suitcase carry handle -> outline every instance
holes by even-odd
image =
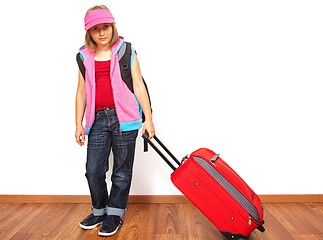
[[[149,135],[146,131],[142,136],[146,142],[148,142],[153,148],[163,159],[174,171],[178,168],[171,163],[171,162],[161,151],[149,138]],[[182,165],[181,164],[180,162],[169,150],[159,139],[156,135],[154,135],[154,139],[165,152],[173,159],[178,166]]]

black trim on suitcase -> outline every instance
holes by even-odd
[[[240,234],[233,234],[229,232],[221,232],[226,238],[226,239],[230,240],[228,239],[234,239],[232,240],[237,239],[245,238],[247,237]]]

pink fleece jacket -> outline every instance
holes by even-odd
[[[113,92],[116,111],[120,126],[120,131],[127,131],[139,129],[142,125],[142,111],[138,101],[134,94],[129,89],[123,80],[121,75],[118,56],[118,52],[124,42],[124,38],[120,37],[117,43],[112,47],[111,66],[110,72],[111,82]],[[95,91],[96,87],[95,82],[95,73],[94,62],[95,52],[88,49],[83,46],[79,49],[82,56],[84,65],[86,70],[85,78],[86,84],[86,104],[85,121],[86,119],[85,130],[86,134],[89,134],[90,131],[95,118]]]

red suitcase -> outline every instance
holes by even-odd
[[[232,239],[247,238],[256,228],[264,233],[264,214],[262,205],[260,199],[238,174],[214,152],[206,148],[201,148],[195,151],[186,157],[180,163],[176,158],[155,135],[154,139],[159,145],[178,165],[177,169],[160,149],[156,145],[153,141],[149,140],[147,133],[142,136],[156,151],[174,171],[171,175],[171,181],[215,226],[227,239]]]

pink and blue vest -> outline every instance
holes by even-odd
[[[142,111],[138,101],[135,95],[129,89],[126,84],[122,79],[120,69],[118,52],[124,43],[125,44],[124,40],[121,36],[118,42],[112,47],[111,66],[110,73],[112,89],[114,97],[115,106],[116,112],[119,122],[121,131],[128,131],[140,129],[142,125]],[[86,122],[85,127],[85,132],[88,136],[95,119],[95,91],[96,87],[95,82],[95,71],[94,64],[95,52],[88,49],[82,46],[79,51],[83,59],[83,61],[86,71],[85,70],[86,93],[86,103],[85,118]],[[134,50],[132,54],[134,54]]]

